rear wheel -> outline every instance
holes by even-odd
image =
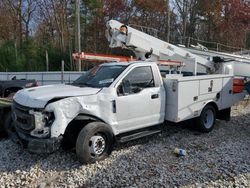
[[[105,124],[100,122],[93,122],[88,124],[81,130],[81,131],[78,136],[76,144],[76,152],[80,162],[83,163],[93,163],[97,161],[105,159],[111,152],[112,151],[113,141],[113,136],[112,132],[109,127]]]
[[[201,116],[197,118],[197,120],[196,124],[197,124],[200,131],[203,132],[207,133],[211,131],[214,127],[214,126],[216,119],[216,112],[213,106],[211,105],[206,105],[203,109],[200,115]]]

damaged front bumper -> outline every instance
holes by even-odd
[[[30,152],[33,153],[41,154],[48,153],[52,153],[57,150],[58,150],[61,145],[62,140],[62,136],[51,138],[36,138],[21,132],[17,130],[16,134],[17,140],[22,146]]]

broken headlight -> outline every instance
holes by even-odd
[[[44,115],[45,125],[47,126],[51,126],[53,123],[55,119],[54,113],[52,112],[44,112],[43,115]]]
[[[49,137],[50,133],[50,127],[52,124],[54,120],[54,114],[50,112],[39,112],[31,110],[29,113],[33,115],[34,115],[35,128],[30,134],[35,137],[44,138]]]

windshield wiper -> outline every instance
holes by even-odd
[[[83,83],[83,85],[90,87],[95,87],[95,86],[89,83]]]
[[[72,83],[72,85],[82,87],[86,86],[89,87],[95,87],[95,86],[89,83],[78,83],[74,82],[76,83]]]

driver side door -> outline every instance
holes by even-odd
[[[139,66],[141,67],[136,67],[129,72],[122,80],[121,84],[117,87],[116,110],[117,129],[118,129],[120,133],[137,129],[146,127],[152,125],[159,124],[159,119],[161,109],[160,88],[155,86],[155,81],[153,75],[151,66]]]

